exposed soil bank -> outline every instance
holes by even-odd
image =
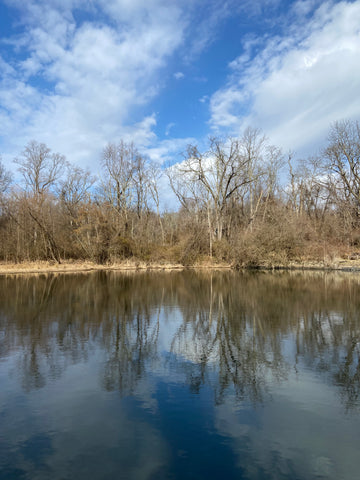
[[[98,264],[86,261],[80,262],[66,261],[60,264],[42,261],[44,262],[5,263],[7,262],[0,262],[0,275],[17,274],[48,273],[68,273],[85,272],[105,270],[112,271],[138,271],[149,270],[168,271],[190,269],[234,269],[234,266],[226,263],[207,262],[199,263],[189,266],[185,266],[180,264],[164,263],[150,263],[131,261],[127,261],[111,264]],[[350,260],[338,259],[330,263],[326,262],[315,262],[307,261],[295,263],[291,263],[287,265],[262,265],[244,268],[249,269],[284,270],[317,270],[340,271],[360,271],[360,259]]]

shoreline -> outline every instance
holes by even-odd
[[[97,271],[117,271],[121,272],[152,271],[179,271],[188,269],[211,270],[230,270],[234,267],[228,264],[203,264],[188,266],[179,264],[165,263],[127,262],[122,262],[111,264],[104,264],[104,265],[86,261],[82,262],[77,262],[65,261],[61,264],[57,264],[52,262],[40,261],[42,262],[26,262],[20,263],[0,262],[0,275],[40,274],[55,273],[85,273]]]
[[[294,262],[287,265],[267,265],[236,267],[230,264],[223,263],[207,262],[186,266],[187,265],[168,263],[149,263],[137,261],[127,261],[111,264],[104,265],[86,261],[79,262],[69,261],[65,261],[61,264],[45,261],[16,263],[6,262],[0,262],[0,275],[52,274],[53,273],[87,273],[97,271],[117,271],[121,272],[152,271],[170,271],[193,270],[238,270],[249,271],[253,270],[266,271],[302,271],[351,272],[360,272],[360,260],[346,260],[340,259],[331,263],[306,261],[297,263]]]

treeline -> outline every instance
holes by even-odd
[[[22,185],[15,185],[10,174],[0,161],[0,257],[2,261],[18,262],[50,259],[60,263],[64,260],[90,260],[101,263],[114,262],[130,258],[152,262],[178,262],[189,265],[210,257],[238,265],[285,265],[291,261],[315,260],[330,261],[335,257],[348,255],[360,248],[360,126],[355,120],[334,123],[330,130],[327,144],[321,153],[305,160],[295,160],[291,154],[284,156],[280,149],[270,144],[260,130],[248,127],[240,138],[210,138],[207,151],[201,152],[196,145],[189,145],[183,162],[163,169],[141,154],[132,143],[109,144],[102,153],[101,173],[97,179],[89,171],[69,163],[62,154],[53,152],[45,145],[32,140],[14,161],[22,178]],[[163,211],[159,187],[166,180],[180,202],[177,212]]]

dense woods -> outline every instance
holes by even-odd
[[[97,179],[90,172],[72,164],[59,153],[54,153],[44,144],[31,140],[14,162],[23,182],[16,185],[0,158],[0,257],[2,261],[19,262],[37,260],[52,260],[59,263],[65,260],[90,260],[101,263],[115,262],[130,258],[150,262],[179,262],[186,265],[209,259],[230,262],[236,266],[285,265],[293,261],[319,260],[331,263],[334,257],[355,255],[360,246],[360,124],[355,121],[341,121],[332,125],[325,148],[317,155],[306,159],[297,159],[291,153],[284,155],[279,148],[270,144],[260,130],[248,127],[239,138],[211,138],[204,152],[195,145],[189,145],[183,161],[164,169],[153,163],[131,143],[120,142],[107,145],[101,157],[101,173]],[[178,211],[168,211],[163,208],[160,185],[166,180],[178,199]]]

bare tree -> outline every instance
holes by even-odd
[[[77,209],[80,204],[86,200],[89,195],[89,191],[96,181],[95,177],[92,175],[88,169],[85,170],[80,167],[68,164],[66,168],[66,175],[59,183],[57,191],[61,201],[72,219],[76,217],[77,213]]]
[[[324,167],[322,160],[318,157],[310,157],[306,159],[301,159],[297,161],[296,167],[292,165],[292,160],[289,155],[288,163],[289,167],[290,183],[287,193],[291,207],[298,217],[305,214],[310,218],[317,218],[324,215],[330,203],[330,199],[329,178],[328,173]]]
[[[266,141],[266,137],[262,133],[260,129],[251,127],[247,127],[242,136],[239,144],[242,158],[245,160],[244,165],[246,165],[248,182],[249,206],[250,211],[249,222],[250,229],[252,228],[253,222],[260,202],[263,195],[263,190],[260,188],[259,198],[255,200],[256,186],[256,180],[260,178],[263,172],[263,157]]]
[[[264,220],[267,213],[270,202],[276,199],[280,200],[281,195],[280,191],[279,176],[282,169],[285,163],[281,149],[275,146],[271,145],[266,147],[265,152],[265,161],[262,167],[262,173],[260,177],[262,181],[261,191],[256,206],[263,200],[263,204],[262,219]],[[254,219],[257,212],[255,210],[254,215]]]
[[[160,211],[160,203],[159,188],[159,184],[163,175],[161,168],[153,162],[149,162],[148,180],[148,184],[151,197],[155,205],[160,228],[161,232],[162,244],[166,243],[165,242],[165,236],[162,218]]]
[[[6,170],[2,162],[2,159],[0,155],[0,198],[8,189],[12,181],[12,176],[10,172]]]
[[[18,169],[23,176],[26,186],[34,195],[39,196],[49,191],[60,177],[66,164],[65,157],[58,153],[51,153],[51,150],[45,144],[37,142],[33,140],[28,143],[20,157],[17,157],[14,161],[19,167]]]
[[[6,194],[8,190],[12,180],[12,176],[10,172],[6,170],[2,162],[1,155],[0,158],[0,258],[7,258],[8,248],[10,247],[9,243],[6,238],[6,233],[10,225],[9,218],[9,202]]]
[[[37,256],[39,255],[47,257],[48,255],[54,260],[61,264],[60,249],[57,242],[55,232],[56,229],[54,212],[56,211],[53,192],[56,183],[60,178],[67,163],[64,156],[58,153],[51,153],[51,151],[45,144],[32,141],[27,144],[21,155],[13,161],[20,167],[18,168],[24,179],[26,192],[23,201],[28,214],[33,222],[33,228],[32,243]]]
[[[104,173],[101,183],[101,190],[104,197],[107,202],[116,212],[122,218],[126,232],[128,228],[128,216],[132,198],[132,181],[135,161],[138,153],[133,143],[128,144],[122,141],[117,144],[108,144],[103,151],[102,162]]]
[[[333,174],[333,186],[336,190],[340,191],[346,202],[353,207],[354,213],[357,220],[360,218],[360,125],[358,121],[353,121],[345,120],[333,124],[328,139],[329,143],[323,154],[325,167]]]
[[[251,158],[245,155],[241,148],[242,146],[239,140],[234,139],[222,140],[218,138],[211,138],[208,152],[201,153],[196,146],[189,145],[187,152],[187,156],[184,162],[178,166],[178,172],[191,183],[198,184],[201,188],[202,193],[201,197],[207,206],[208,212],[210,239],[213,235],[217,240],[221,240],[224,232],[226,229],[224,223],[226,209],[231,198],[244,186],[253,181],[254,176],[249,177],[249,170]]]
[[[137,216],[140,221],[144,213],[149,211],[148,199],[149,191],[149,166],[147,158],[136,151],[133,160],[132,182],[134,194],[134,202]]]

